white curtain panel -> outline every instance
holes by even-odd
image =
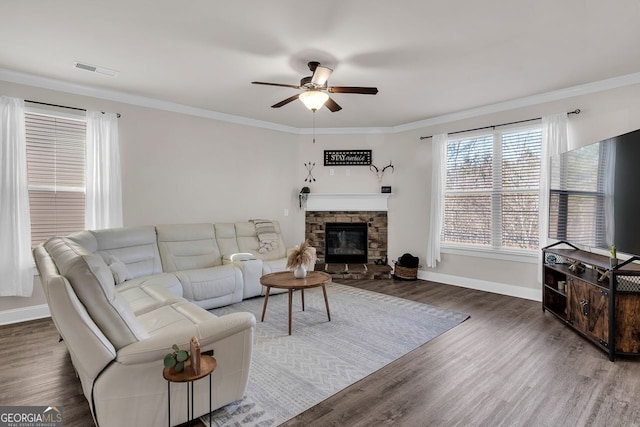
[[[539,212],[539,244],[541,248],[547,246],[548,242],[548,233],[549,225],[548,221],[549,203],[550,179],[550,157],[568,151],[568,118],[567,113],[561,113],[542,117],[542,137],[541,158],[540,181]]]
[[[113,113],[104,113],[93,111],[87,111],[86,172],[86,196],[85,229],[99,229],[117,227],[121,227],[123,223],[122,214],[122,191],[117,116]]]
[[[437,262],[441,262],[440,247],[440,240],[444,215],[444,192],[446,181],[446,156],[447,134],[440,134],[432,136],[432,174],[430,215],[426,257],[426,263],[429,268],[436,268]]]
[[[27,297],[31,296],[33,288],[33,259],[31,253],[31,238],[27,172],[24,106],[24,100],[6,97],[0,97],[0,296],[20,296]]]

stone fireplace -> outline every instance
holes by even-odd
[[[381,261],[387,258],[387,201],[390,194],[318,194],[310,193],[306,202],[305,225],[305,239],[315,248],[318,261],[316,268],[327,272],[336,278],[390,278],[391,267]]]
[[[319,263],[354,263],[373,264],[387,255],[387,212],[371,211],[307,211],[305,218],[305,238],[316,250],[317,259]],[[327,224],[340,224],[342,228],[346,224],[358,227],[364,227],[366,231],[366,247],[361,249],[365,252],[364,257],[356,260],[340,258],[332,258],[333,255],[344,255],[344,252],[353,252],[354,228],[343,230],[346,243],[343,248],[336,251],[332,254],[327,254]],[[330,235],[329,240],[335,239],[335,243],[339,242],[337,238]]]

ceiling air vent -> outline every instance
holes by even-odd
[[[112,77],[118,77],[119,71],[114,70],[103,67],[93,65],[76,61],[73,66],[78,69],[96,73]]]

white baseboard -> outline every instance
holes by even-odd
[[[0,311],[0,325],[4,325],[22,322],[43,318],[50,317],[50,312],[47,304],[39,305],[15,309]]]
[[[526,288],[518,286],[481,280],[471,278],[433,272],[422,270],[418,270],[418,279],[427,280],[440,283],[468,288],[505,295],[536,301],[542,301],[542,293],[541,289],[536,289]]]

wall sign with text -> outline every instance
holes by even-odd
[[[324,150],[324,166],[358,165],[369,166],[372,162],[372,150]]]

